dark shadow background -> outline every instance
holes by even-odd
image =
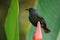
[[[0,40],[7,40],[5,29],[4,23],[5,25],[5,20],[7,16],[8,11],[10,3],[10,0],[0,0]]]

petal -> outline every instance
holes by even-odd
[[[36,30],[33,36],[33,40],[42,40],[42,35],[41,28],[40,21],[38,21],[37,25]]]

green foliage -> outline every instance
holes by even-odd
[[[37,5],[36,6],[37,10],[39,13],[39,14],[43,16],[46,21],[47,25],[47,26],[51,31],[51,32],[47,34],[43,32],[45,31],[42,30],[43,40],[57,40],[58,35],[60,27],[60,22],[59,24],[60,20],[60,0],[39,0]],[[32,26],[28,34],[28,39],[26,40],[32,40],[32,36],[33,34],[32,31],[33,33],[35,29],[32,27],[34,26]],[[59,35],[59,37],[60,37],[60,36]]]
[[[19,9],[18,4],[18,0],[11,0],[10,9],[9,7],[8,13],[5,24],[5,29],[7,37],[7,40],[18,40],[19,39],[18,34],[18,14],[19,12],[18,7]]]
[[[40,15],[42,15],[44,18],[46,20],[47,26],[51,31],[50,33],[47,34],[46,33],[44,33],[43,29],[42,29],[43,40],[59,40],[60,34],[59,34],[59,36],[58,36],[58,33],[60,33],[59,30],[60,30],[60,23],[59,22],[60,22],[60,18],[59,18],[60,17],[60,0],[38,0],[37,2],[36,0],[31,1],[31,0],[26,0],[26,1],[22,0],[22,1],[20,0],[21,2],[20,2],[20,5],[18,6],[18,4],[19,3],[18,0],[11,0],[11,4],[10,4],[10,7],[8,11],[8,15],[7,15],[6,21],[5,21],[5,32],[6,32],[7,40],[19,40],[19,37],[21,37],[22,40],[24,39],[25,40],[27,34],[27,40],[32,40],[32,36],[33,36],[35,30],[35,27],[32,24],[31,29],[29,25],[30,23],[28,22],[28,15],[27,14],[28,14],[28,12],[25,12],[25,9],[30,7],[34,7],[34,4],[38,12],[39,12]],[[19,17],[20,19],[19,19],[20,25],[18,29],[18,13],[19,13],[19,11],[20,11]],[[0,14],[0,19],[2,17],[2,14]],[[23,34],[23,36],[19,34],[19,30],[21,34]],[[2,13],[2,10],[0,10],[0,13]],[[19,8],[19,6],[22,8]],[[35,2],[36,2],[36,5]],[[29,28],[30,28],[30,31]],[[28,30],[29,30],[29,33]],[[28,35],[27,32],[28,32]],[[25,14],[25,13],[27,13]],[[1,9],[1,8],[0,8]],[[20,9],[20,10],[19,10]],[[28,26],[29,26],[29,27]],[[19,35],[19,36],[18,36]],[[22,37],[21,37],[22,36]]]

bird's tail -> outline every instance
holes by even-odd
[[[44,32],[47,33],[51,32],[48,28],[44,28]]]

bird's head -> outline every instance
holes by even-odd
[[[25,9],[28,10],[30,12],[35,12],[35,9],[33,8],[28,8],[30,9]]]

